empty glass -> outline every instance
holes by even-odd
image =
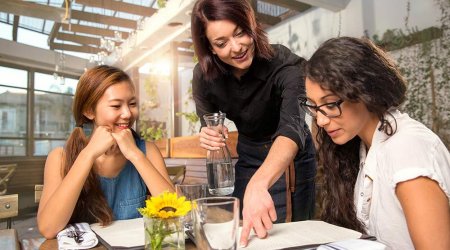
[[[193,201],[196,199],[207,197],[207,190],[208,188],[207,184],[177,184],[175,185],[177,196],[185,196],[186,200]],[[187,230],[192,231],[193,229],[193,217],[192,212],[189,212],[185,217],[185,226]]]
[[[239,199],[234,197],[209,197],[198,199],[193,202],[194,230],[196,245],[198,249],[209,249],[214,250],[222,249],[236,249],[237,247],[239,220]]]

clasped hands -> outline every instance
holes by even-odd
[[[106,126],[99,126],[95,128],[95,129],[86,148],[91,152],[97,157],[98,157],[108,151],[114,144],[118,144],[117,145],[124,156],[128,159],[134,156],[135,153],[138,152],[136,144],[130,129],[124,129],[119,132],[111,132],[110,128]]]

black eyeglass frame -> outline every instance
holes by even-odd
[[[328,118],[335,118],[341,116],[342,112],[342,110],[340,106],[344,101],[345,100],[340,100],[333,102],[325,103],[318,106],[316,105],[311,105],[307,104],[307,100],[303,99],[298,99],[300,100],[300,104],[305,111],[307,113],[313,117],[316,117],[318,111]],[[321,109],[322,106],[326,106],[327,105],[334,105],[338,108],[339,112],[339,114],[337,115],[328,115],[325,111]],[[310,109],[312,109],[316,111],[315,115]]]

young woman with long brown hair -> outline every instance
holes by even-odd
[[[141,140],[131,128],[138,116],[138,108],[134,85],[128,75],[120,69],[104,65],[95,67],[87,71],[80,77],[74,99],[73,110],[76,126],[63,148],[56,148],[49,153],[45,166],[44,179],[44,186],[37,217],[39,230],[45,238],[52,238],[69,223],[77,222],[100,223],[106,225],[115,220],[136,218],[140,216],[136,208],[144,207],[144,202],[149,191],[151,195],[157,195],[166,190],[173,191],[173,187],[171,183],[162,157],[157,147],[152,143]],[[83,127],[92,127],[92,132],[90,136],[86,136]]]
[[[450,153],[437,135],[423,125],[397,110],[405,99],[406,86],[404,80],[396,66],[383,51],[367,39],[341,37],[328,40],[322,44],[305,65],[307,99],[301,104],[316,120],[318,128],[317,140],[319,145],[318,154],[324,169],[324,198],[322,219],[328,222],[372,235],[392,249],[450,249]]]

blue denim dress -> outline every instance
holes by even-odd
[[[108,178],[99,176],[102,190],[107,200],[108,204],[113,209],[114,220],[121,220],[142,217],[136,208],[144,207],[147,193],[147,188],[143,180],[134,166],[131,162],[127,161],[126,165],[119,174],[119,175],[113,178]],[[136,138],[136,143],[138,147],[142,152],[146,153],[145,141]]]

